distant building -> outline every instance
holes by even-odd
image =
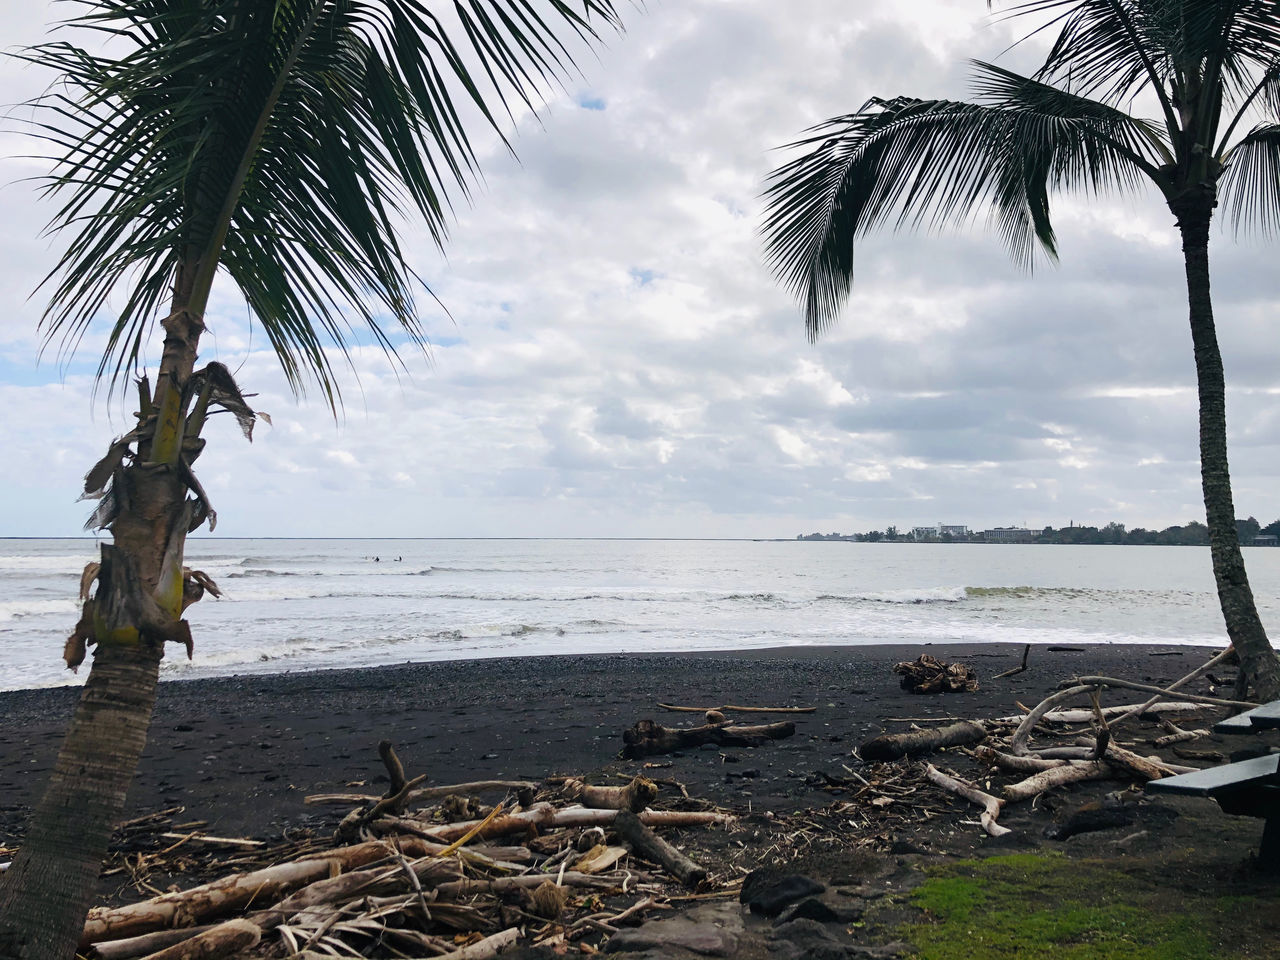
[[[912,539],[919,541],[924,540],[941,539],[947,536],[957,539],[964,539],[968,537],[968,525],[950,525],[938,523],[930,526],[918,526],[912,528]]]
[[[983,531],[983,541],[990,543],[1028,543],[1033,542],[1037,532],[1026,528],[1008,527],[1006,528],[996,528]]]
[[[1280,537],[1273,535],[1258,535],[1253,538],[1251,542],[1253,546],[1268,546],[1273,547],[1280,546]]]

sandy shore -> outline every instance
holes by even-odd
[[[693,705],[740,704],[816,706],[816,713],[799,717],[796,737],[758,750],[702,750],[675,757],[662,773],[686,783],[691,793],[728,805],[787,811],[831,802],[805,782],[816,769],[839,773],[856,744],[885,727],[904,728],[888,718],[943,716],[988,717],[1014,713],[1016,701],[1032,704],[1073,674],[1100,673],[1159,683],[1180,677],[1213,653],[1202,648],[1138,646],[1034,647],[1028,671],[1009,679],[989,679],[1019,662],[1021,646],[940,644],[927,646],[812,647],[674,655],[562,656],[414,664],[386,667],[163,683],[150,739],[128,802],[126,817],[178,805],[223,835],[266,837],[330,812],[302,805],[304,796],[379,777],[378,740],[393,740],[410,774],[427,772],[435,784],[494,777],[526,778],[599,772],[617,759],[623,729],[647,716],[675,725],[691,718],[657,709],[657,701]],[[31,805],[43,787],[78,692],[75,688],[0,693],[0,844],[19,840]],[[914,697],[901,691],[890,667],[923,652],[970,663],[984,681],[977,693]]]

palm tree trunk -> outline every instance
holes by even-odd
[[[110,645],[96,655],[44,798],[35,811],[26,837],[5,877],[0,899],[0,956],[17,960],[70,960],[83,929],[113,828],[120,819],[126,796],[145,742],[155,700],[159,658],[155,647]]]
[[[178,464],[186,429],[185,386],[193,370],[202,321],[186,311],[191,266],[179,274],[174,314],[164,321],[166,336],[155,401],[155,430],[149,441],[139,441],[138,456],[114,482],[122,508],[111,525],[114,544],[102,546],[102,566],[92,604],[95,648],[92,666],[44,797],[35,810],[25,838],[9,870],[0,877],[0,957],[15,960],[72,960],[113,834],[145,744],[154,707],[159,667],[166,640],[175,639],[182,608],[182,557],[189,520],[185,486]]]
[[[1242,693],[1250,687],[1261,700],[1280,699],[1280,665],[1257,612],[1238,541],[1227,454],[1225,381],[1212,310],[1208,253],[1209,228],[1214,202],[1213,194],[1207,190],[1178,202],[1170,202],[1182,235],[1191,328],[1199,394],[1199,431],[1202,485],[1214,576],[1227,632],[1239,655],[1241,666],[1237,689]]]

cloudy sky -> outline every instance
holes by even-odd
[[[453,315],[427,311],[431,357],[408,354],[399,373],[374,349],[356,351],[338,423],[315,397],[294,399],[232,290],[215,295],[203,356],[228,363],[275,421],[245,444],[228,422],[215,426],[199,468],[227,536],[793,536],[798,533],[944,522],[975,526],[1121,522],[1156,527],[1203,517],[1197,474],[1194,375],[1173,219],[1150,196],[1114,202],[1061,201],[1055,211],[1063,263],[1026,276],[978,226],[955,234],[876,236],[859,249],[855,294],[838,328],[811,346],[796,307],[768,276],[757,236],[761,182],[784,144],[808,125],[878,95],[963,96],[967,57],[997,58],[1017,27],[988,21],[982,0],[786,0],[650,0],[569,85],[512,131],[518,163],[493,144],[485,150],[486,185],[459,215],[445,257],[411,229],[406,237],[420,271]],[[83,474],[127,423],[122,406],[92,395],[93,342],[67,364],[51,349],[40,359],[38,284],[57,248],[39,232],[49,213],[26,178],[41,172],[14,116],[0,142],[0,289],[6,316],[0,331],[0,535],[75,535],[89,511],[75,501]],[[1280,346],[1272,327],[1277,297],[1273,249],[1219,232],[1213,248],[1216,304],[1228,378],[1232,460],[1238,512],[1267,522],[1280,515]],[[55,11],[40,0],[5,11],[6,46],[39,41]],[[0,66],[0,87],[11,102],[38,92],[48,80],[10,61]]]

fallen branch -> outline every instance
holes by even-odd
[[[1050,759],[1031,755],[1020,756],[1004,753],[984,744],[974,748],[973,755],[980,762],[1011,772],[1032,773],[1067,765],[1068,759]]]
[[[926,775],[928,779],[942,788],[984,808],[979,820],[984,829],[990,836],[997,837],[1008,834],[1012,831],[996,822],[1005,802],[985,792],[975,785],[956,777],[943,773],[931,764],[926,764]]]
[[[101,908],[90,911],[80,941],[81,950],[90,944],[110,939],[119,939],[179,924],[193,924],[204,918],[240,909],[253,900],[277,897],[335,873],[354,869],[384,858],[389,851],[382,841],[373,841],[337,849],[308,859],[271,866],[251,873],[234,875],[184,891],[164,894],[147,901],[114,908]],[[408,840],[406,847],[416,841]]]
[[[648,719],[640,721],[623,733],[623,756],[630,759],[673,752],[711,743],[723,746],[761,746],[771,740],[787,738],[795,734],[795,724],[790,721],[755,726],[714,724],[691,728],[668,728]]]
[[[617,810],[574,807],[558,810],[549,803],[538,803],[526,811],[496,818],[477,835],[487,837],[516,832],[534,833],[541,827],[605,826],[612,823],[618,814]],[[650,826],[689,826],[728,822],[731,818],[724,814],[692,811],[664,811],[646,810],[639,814],[641,821]],[[475,820],[437,826],[423,825],[437,841],[449,842],[462,836],[482,822]]]
[[[1025,644],[1020,665],[1019,666],[995,675],[992,679],[1000,679],[1016,675],[1026,671],[1028,668],[1028,660],[1031,644]]]
[[[1168,685],[1165,690],[1172,691],[1177,689],[1207,673],[1220,663],[1234,654],[1234,645],[1228,645],[1225,649],[1205,663],[1180,679]],[[1114,723],[1121,723],[1133,716],[1139,715],[1155,706],[1162,696],[1158,694],[1144,703],[1123,714]]]
[[[646,808],[658,796],[658,788],[655,782],[645,777],[636,776],[626,786],[599,786],[587,784],[582,780],[571,778],[564,781],[560,789],[568,799],[579,801],[588,808],[622,810],[638,812]]]
[[[667,704],[660,702],[656,705],[660,708],[675,712],[705,713],[712,710],[723,712],[765,713],[786,714],[806,714],[815,712],[817,707],[756,707],[731,704],[711,707],[698,707]]]
[[[1031,731],[1039,721],[1055,707],[1076,697],[1087,694],[1092,690],[1093,686],[1077,685],[1051,695],[1043,700],[1023,717],[1009,742],[1010,751],[1015,755],[1024,755],[1027,751],[1027,744]],[[1092,718],[1092,711],[1087,711],[1087,718]]]
[[[451,794],[466,795],[497,791],[517,792],[537,789],[538,784],[531,781],[486,780],[455,784],[416,788],[409,791],[406,798],[407,803],[411,803],[442,798]],[[303,802],[308,805],[327,804],[349,804],[376,803],[380,797],[365,794],[347,793],[309,795]]]
[[[632,851],[647,860],[660,865],[689,888],[696,889],[706,880],[709,871],[690,859],[670,844],[658,837],[631,811],[621,810],[614,820],[613,829],[621,840],[631,847]]]
[[[1168,698],[1180,697],[1186,701],[1217,706],[1244,709],[1251,709],[1260,705],[1255,702],[1225,699],[1178,692],[1171,689],[1148,684],[1101,676],[1077,677],[1072,683],[1096,686],[1129,689],[1158,694]]]
[[[1029,799],[1055,787],[1086,780],[1104,779],[1112,775],[1113,770],[1107,763],[1100,761],[1071,761],[1066,764],[1041,771],[1023,780],[1004,788],[1004,796],[1007,801],[1014,802]]]
[[[514,927],[502,931],[460,949],[435,958],[435,960],[488,960],[516,942],[519,936],[519,929]]]
[[[864,761],[878,762],[927,753],[946,747],[964,745],[979,742],[986,738],[986,729],[982,724],[970,721],[961,721],[944,727],[893,734],[884,734],[868,740],[859,747],[858,752]]]

